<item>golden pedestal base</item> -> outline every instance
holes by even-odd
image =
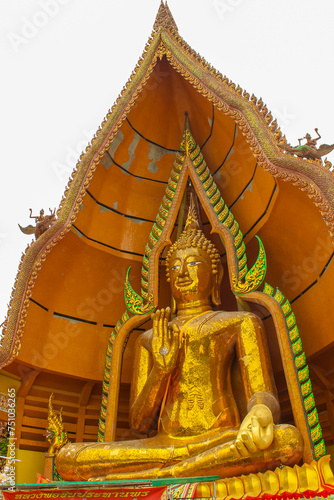
[[[330,464],[331,457],[328,455],[318,460],[311,463],[300,466],[277,468],[273,471],[266,471],[265,473],[251,474],[244,476],[222,479],[214,482],[206,483],[202,483],[197,486],[196,497],[201,498],[215,497],[222,500],[231,499],[239,500],[245,497],[261,498],[284,497],[298,495],[309,497],[321,496],[325,498],[334,493],[334,476]]]

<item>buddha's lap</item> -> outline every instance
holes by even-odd
[[[104,443],[75,443],[67,445],[61,449],[57,457],[57,465],[62,469],[72,464],[78,467],[87,465],[100,464],[102,468],[112,468],[119,464],[123,466],[131,464],[135,466],[145,462],[149,468],[153,464],[168,464],[177,462],[209,453],[213,449],[215,453],[223,451],[225,459],[230,445],[236,437],[238,431],[234,430],[215,435],[214,439],[208,440],[206,436],[202,441],[198,438],[192,440],[178,439],[159,435],[151,438],[120,442]],[[286,425],[275,426],[273,443],[264,451],[269,458],[271,451],[280,451],[283,456],[291,453],[300,446],[300,433],[295,427]]]

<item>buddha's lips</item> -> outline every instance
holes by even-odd
[[[187,286],[193,283],[193,280],[192,280],[186,279],[188,280],[176,280],[176,285],[179,286]]]

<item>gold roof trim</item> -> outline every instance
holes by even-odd
[[[29,245],[22,256],[10,301],[7,316],[3,326],[0,355],[0,368],[13,360],[18,354],[30,297],[39,271],[47,255],[72,227],[95,170],[151,74],[158,59],[165,55],[172,66],[200,92],[219,109],[233,118],[239,127],[260,165],[274,176],[290,182],[306,193],[319,209],[326,222],[332,237],[334,236],[334,200],[332,194],[334,187],[334,175],[317,161],[296,158],[282,151],[279,145],[286,141],[271,114],[263,102],[236,85],[216,70],[184,41],[173,27],[160,24],[157,32],[153,32],[146,45],[142,56],[139,60],[127,83],[86,149],[81,155],[66,188],[57,213],[58,219],[38,240]],[[168,6],[162,2],[161,8],[170,21]]]

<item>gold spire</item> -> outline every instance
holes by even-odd
[[[170,10],[167,4],[167,0],[165,3],[161,0],[161,2],[155,21],[153,28],[153,30],[157,32],[159,29],[161,27],[166,29],[171,28],[176,31],[178,31],[178,29]]]
[[[190,196],[190,200],[188,213],[187,220],[185,225],[185,229],[199,229],[199,223],[195,205],[193,193],[191,191]]]
[[[185,152],[186,156],[190,156],[190,155],[194,150],[196,147],[196,143],[191,133],[189,123],[188,113],[186,110],[185,115],[185,122],[183,134],[180,146],[180,151]]]

